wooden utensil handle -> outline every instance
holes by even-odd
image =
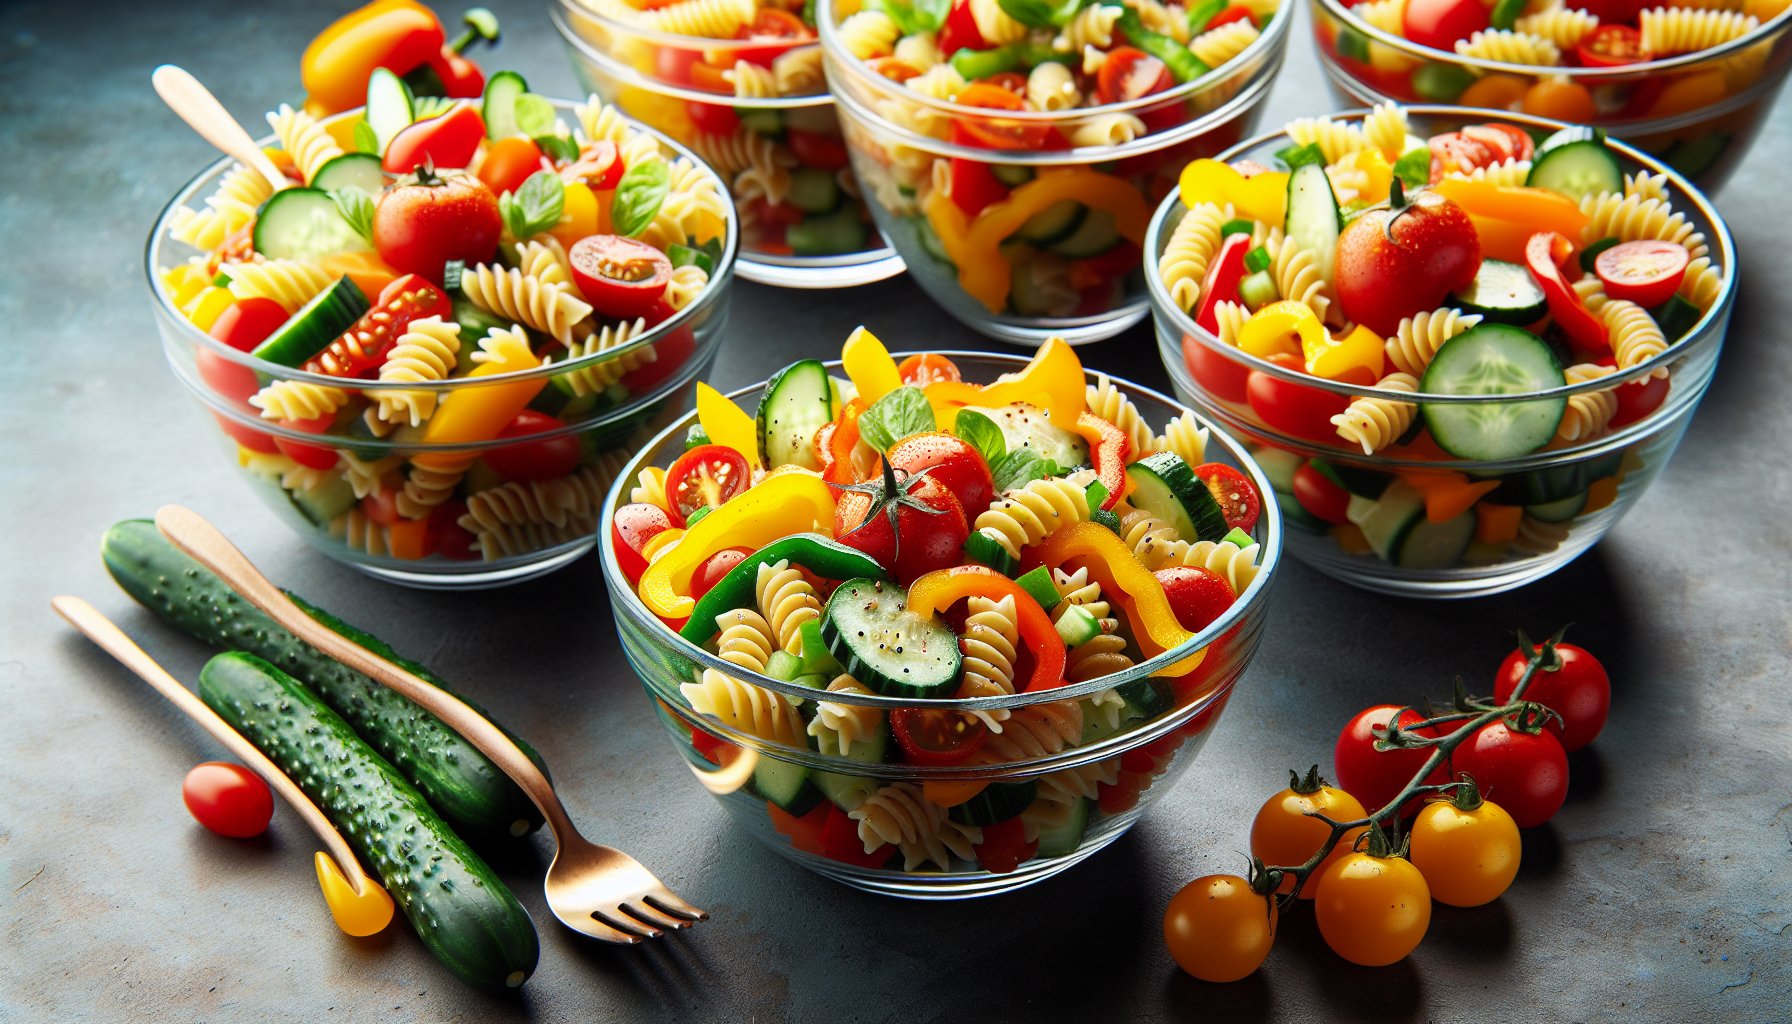
[[[247,132],[194,76],[176,65],[161,65],[152,74],[152,82],[156,90],[172,110],[200,135],[221,151],[259,172],[276,191],[286,187],[287,181]]]
[[[51,601],[55,611],[145,681],[218,740],[269,784],[319,836],[359,895],[365,893],[364,874],[357,857],[330,820],[278,766],[182,684],[178,682],[111,621],[79,597],[59,596]]]
[[[553,826],[557,835],[578,835],[546,777],[507,736],[462,701],[316,622],[269,582],[235,546],[205,519],[179,505],[162,506],[154,519],[159,530],[174,544],[219,576],[232,589],[310,645],[339,662],[365,674],[429,711],[472,743],[523,789]]]

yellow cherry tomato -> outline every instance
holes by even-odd
[[[1431,895],[1424,876],[1411,862],[1398,858],[1380,858],[1365,852],[1352,852],[1334,862],[1322,873],[1315,903],[1316,921],[1328,945],[1344,959],[1365,966],[1382,966],[1400,961],[1416,947],[1428,929],[1431,913]]]
[[[1473,83],[1462,93],[1457,102],[1462,105],[1493,109],[1508,110],[1516,109],[1521,104],[1530,85],[1525,78],[1511,74],[1493,73],[1484,76]]]
[[[1209,982],[1234,982],[1251,974],[1264,962],[1274,941],[1277,919],[1275,900],[1253,892],[1244,878],[1231,875],[1208,875],[1190,882],[1172,898],[1164,916],[1164,939],[1173,958],[1190,975]]]
[[[1570,122],[1584,122],[1596,116],[1597,110],[1589,89],[1564,76],[1550,76],[1540,80],[1526,91],[1522,100],[1522,112]]]
[[[567,183],[564,190],[563,212],[560,221],[548,232],[569,249],[579,240],[590,235],[599,233],[603,226],[600,222],[600,205],[596,194],[582,182]]]
[[[1335,820],[1346,821],[1366,817],[1366,811],[1357,799],[1344,791],[1330,786],[1322,786],[1316,791],[1302,793],[1293,788],[1286,789],[1268,799],[1258,811],[1250,832],[1250,851],[1267,865],[1287,867],[1303,864],[1318,850],[1330,834],[1330,827],[1315,818],[1306,816],[1308,811],[1320,813]],[[1313,899],[1318,890],[1318,880],[1328,866],[1352,851],[1356,837],[1365,830],[1359,828],[1346,833],[1302,888],[1300,899]],[[1294,877],[1288,875],[1277,890],[1280,894],[1293,891]]]
[[[1433,801],[1420,811],[1412,825],[1410,854],[1412,862],[1423,875],[1434,898],[1451,906],[1477,907],[1498,898],[1509,887],[1519,869],[1522,843],[1518,829],[1510,814],[1496,804],[1484,801],[1473,810],[1462,810],[1449,801]]]

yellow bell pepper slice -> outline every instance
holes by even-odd
[[[208,332],[220,315],[236,301],[235,295],[226,288],[218,287],[207,287],[181,308],[182,312],[200,329]]]
[[[546,385],[545,377],[499,384],[458,388],[444,398],[425,429],[424,442],[431,445],[477,442],[495,439]],[[542,362],[533,353],[521,332],[494,331],[496,332],[480,343],[480,350],[472,357],[479,363],[462,381],[533,369]],[[415,464],[444,471],[463,469],[472,461],[472,453],[428,452],[412,457]]]
[[[1499,486],[1499,480],[1473,482],[1463,473],[1451,471],[1421,472],[1402,472],[1401,477],[1424,495],[1428,520],[1433,523],[1444,523],[1456,518],[1476,505],[1482,497]]]
[[[689,594],[693,573],[714,553],[730,547],[758,548],[795,533],[818,532],[831,538],[836,501],[821,476],[809,473],[790,473],[767,478],[702,518],[645,570],[639,582],[638,594],[651,611],[666,619],[688,619],[697,602]]]
[[[1264,306],[1256,312],[1240,331],[1238,344],[1240,349],[1255,356],[1264,357],[1283,353],[1300,356],[1306,351],[1318,351],[1330,340],[1323,326],[1310,308],[1297,301],[1281,300]]]
[[[923,390],[934,409],[937,423],[945,427],[954,423],[959,409],[969,404],[994,409],[1019,401],[1045,408],[1053,425],[1065,430],[1075,431],[1079,416],[1086,408],[1085,373],[1072,347],[1060,338],[1051,338],[1041,347],[1033,359],[1014,379],[985,387],[958,381],[936,381]]]
[[[743,456],[751,467],[758,468],[760,464],[758,453],[757,426],[755,421],[724,395],[706,383],[698,382],[696,390],[696,403],[700,425],[712,443],[732,448]]]
[[[1615,500],[1618,490],[1618,481],[1615,476],[1602,478],[1593,482],[1589,487],[1587,500],[1580,514],[1587,515],[1610,506]]]
[[[843,369],[857,389],[858,396],[869,406],[890,392],[903,386],[898,366],[879,339],[861,325],[853,331],[843,346],[841,356]]]
[[[1447,178],[1432,187],[1433,191],[1454,202],[1470,215],[1481,238],[1483,255],[1523,263],[1521,244],[1517,258],[1502,254],[1510,251],[1510,239],[1521,234],[1525,240],[1537,231],[1555,231],[1576,242],[1590,218],[1573,199],[1550,190],[1520,186],[1503,186],[1490,181]]]
[[[1085,557],[1092,577],[1126,613],[1138,643],[1148,658],[1173,649],[1196,636],[1180,626],[1161,584],[1114,532],[1098,523],[1086,522],[1060,527],[1035,550],[1042,564],[1055,569],[1072,558]],[[1155,676],[1173,677],[1187,674],[1201,665],[1207,649],[1202,648],[1183,660],[1154,672]]]
[[[1364,326],[1360,325],[1342,339],[1333,339],[1322,331],[1317,345],[1311,344],[1307,335],[1302,335],[1302,348],[1308,373],[1329,380],[1348,380],[1353,383],[1372,384],[1382,378],[1385,356],[1384,339]]]
[[[1498,505],[1480,501],[1475,507],[1477,518],[1476,541],[1485,544],[1506,543],[1516,539],[1524,510],[1518,506]]]
[[[1204,158],[1192,162],[1184,168],[1179,181],[1179,193],[1185,207],[1191,208],[1204,201],[1223,207],[1230,202],[1239,216],[1265,222],[1273,226],[1282,226],[1286,219],[1287,188],[1290,174],[1286,172],[1264,172],[1248,178],[1228,165],[1216,160]]]
[[[1393,168],[1379,149],[1371,147],[1353,154],[1353,162],[1355,169],[1366,173],[1368,181],[1366,185],[1356,198],[1373,203],[1380,203],[1388,198],[1393,177]]]
[[[579,240],[592,234],[608,232],[608,225],[603,223],[603,213],[608,207],[608,203],[600,204],[596,194],[583,182],[577,181],[565,184],[562,215],[559,222],[547,232],[569,249]]]
[[[675,545],[684,535],[686,531],[681,529],[673,528],[664,531],[652,538],[643,546],[641,554],[650,564],[660,558],[665,551]]]

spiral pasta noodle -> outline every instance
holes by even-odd
[[[1216,68],[1237,56],[1259,37],[1259,32],[1248,19],[1241,19],[1204,32],[1188,41],[1187,46],[1192,53],[1211,68]]]
[[[1092,47],[1099,51],[1105,51],[1113,42],[1113,30],[1121,14],[1121,7],[1099,4],[1085,6],[1063,27],[1053,41],[1053,48],[1062,53],[1073,53]]]
[[[560,527],[539,523],[524,523],[479,531],[472,546],[481,552],[482,559],[487,562],[524,555],[588,538],[592,529],[570,525]]]
[[[1487,167],[1477,167],[1467,173],[1457,170],[1448,172],[1447,177],[1478,181],[1488,181],[1497,185],[1515,187],[1524,185],[1528,178],[1532,165],[1531,161],[1518,159],[1513,157]]]
[[[664,296],[667,302],[675,311],[685,308],[701,294],[708,282],[708,275],[702,268],[693,264],[688,264],[674,269],[672,276]]]
[[[1083,731],[1083,719],[1080,703],[1076,701],[1053,701],[1014,708],[1001,733],[989,735],[971,760],[971,764],[1003,764],[1049,756],[1080,743]]]
[[[1046,61],[1035,66],[1028,75],[1025,92],[1028,100],[1040,111],[1058,111],[1077,107],[1083,98],[1076,85],[1074,74],[1066,65],[1055,61]]]
[[[519,243],[517,247],[517,269],[526,276],[534,278],[543,284],[557,285],[577,298],[583,299],[583,295],[571,277],[569,259],[562,243],[552,235],[544,234]]]
[[[348,450],[341,450],[339,454],[338,466],[357,500],[382,490],[383,477],[400,467],[404,460],[399,455],[388,455],[372,461],[363,461]]]
[[[726,219],[728,200],[723,197],[715,178],[708,170],[680,156],[669,165],[669,191],[666,206],[679,210],[679,225],[686,238],[704,239],[719,234]]]
[[[756,13],[756,4],[751,0],[683,0],[678,3],[643,13],[638,21],[644,27],[668,33],[717,39],[728,39],[734,37],[740,28],[752,20]]]
[[[1644,200],[1651,199],[1659,200],[1665,204],[1668,202],[1667,177],[1665,173],[1651,174],[1645,170],[1640,170],[1634,174],[1623,175],[1625,197],[1637,197]]]
[[[345,154],[327,130],[309,113],[303,110],[295,110],[287,104],[281,104],[277,111],[268,113],[266,117],[284,151],[291,157],[294,164],[300,171],[306,184],[310,183],[324,164]]]
[[[615,383],[628,373],[658,360],[653,345],[644,345],[608,359],[567,371],[562,375],[577,397],[601,391]],[[620,346],[647,330],[644,317],[604,327],[592,333],[584,341],[570,343],[564,362],[570,363]]]
[[[1369,145],[1360,127],[1354,123],[1335,121],[1325,115],[1317,118],[1300,118],[1287,123],[1284,130],[1297,145],[1317,144],[1327,164],[1336,163],[1347,154],[1363,149]]]
[[[800,629],[805,623],[818,619],[821,614],[821,605],[812,586],[803,575],[785,559],[772,564],[762,564],[758,567],[755,588],[755,598],[760,612],[768,623],[779,648],[793,655],[801,651]]]
[[[1242,548],[1229,541],[1214,542],[1202,541],[1192,545],[1181,561],[1183,565],[1208,569],[1228,581],[1236,595],[1242,594],[1255,578],[1259,568],[1255,561],[1261,546],[1254,543]]]
[[[730,84],[736,97],[751,98],[777,97],[780,93],[777,79],[772,70],[761,65],[745,60],[737,60],[732,68],[721,73],[721,77]]]
[[[1028,32],[1027,26],[1004,11],[997,0],[969,0],[970,14],[987,47],[997,47],[1020,41],[1026,37]]]
[[[1190,34],[1185,10],[1179,5],[1173,8],[1155,0],[1127,0],[1125,5],[1138,12],[1141,23],[1149,30],[1170,36],[1186,46],[1190,43]]]
[[[1619,369],[1629,369],[1666,351],[1667,342],[1660,328],[1644,308],[1626,300],[1608,300],[1598,311],[1609,332],[1609,343]],[[1664,366],[1655,369],[1650,376],[1661,378],[1668,377],[1668,369]]]
[[[822,51],[818,44],[791,48],[773,59],[772,72],[777,94],[782,96],[811,94],[825,90],[825,79],[823,70]]]
[[[944,57],[938,46],[936,32],[924,31],[904,36],[896,42],[893,52],[895,57],[923,73],[943,62]]]
[[[1756,17],[1738,12],[1678,7],[1659,7],[1642,10],[1638,16],[1643,49],[1653,57],[1662,57],[1712,48],[1742,37],[1758,28],[1760,23]]]
[[[957,698],[972,698],[1005,695],[1014,693],[1014,667],[1018,649],[1019,637],[1015,597],[1006,594],[1000,601],[975,595],[967,599],[967,617],[963,633],[958,637],[962,660],[962,676]],[[973,710],[993,732],[1001,732],[1001,723],[1010,717],[1007,709]]]
[[[460,324],[444,321],[438,315],[411,321],[407,331],[398,338],[379,371],[380,381],[432,382],[444,380],[457,366]],[[439,398],[436,391],[427,389],[378,391],[378,416],[387,422],[396,423],[407,420],[413,426],[419,426],[433,414]]]
[[[572,345],[572,326],[591,314],[593,308],[561,285],[545,283],[539,278],[528,276],[518,269],[479,264],[462,277],[462,289],[467,298],[482,309],[552,336],[565,345]]]
[[[1605,389],[1570,397],[1556,433],[1558,439],[1570,442],[1587,439],[1604,431],[1617,410],[1617,399],[1613,389]],[[1568,367],[1564,374],[1566,383],[1572,385],[1599,378],[1617,372],[1617,368],[1583,363]]]
[[[1053,798],[1062,802],[1074,802],[1077,798],[1098,799],[1100,784],[1113,785],[1118,779],[1120,757],[1114,757],[1073,768],[1063,769],[1039,776],[1037,782],[1040,795],[1051,794]]]
[[[513,481],[475,493],[467,499],[467,513],[459,518],[460,525],[472,533],[533,523],[560,527],[587,517],[578,516],[580,497],[564,478],[537,481]]]
[[[1361,445],[1365,454],[1371,454],[1391,444],[1406,433],[1417,413],[1416,404],[1389,398],[1358,397],[1352,400],[1344,413],[1332,416],[1330,421],[1336,426],[1338,435],[1346,440]],[[1417,391],[1418,379],[1402,371],[1385,375],[1375,386],[1384,391],[1412,393]]]
[[[1398,36],[1404,35],[1403,21],[1406,0],[1374,0],[1374,2],[1358,4],[1350,12],[1371,26]]]
[[[1331,302],[1330,289],[1324,278],[1319,260],[1313,251],[1302,247],[1293,239],[1273,231],[1265,247],[1271,261],[1269,270],[1283,298],[1300,302],[1308,307],[1321,321],[1325,319]]]
[[[347,393],[339,388],[302,381],[278,380],[263,388],[249,399],[250,404],[262,409],[261,418],[273,420],[308,420],[332,414],[348,402]]]
[[[264,262],[232,264],[227,271],[230,281],[228,287],[233,296],[239,300],[258,297],[270,299],[280,304],[289,315],[332,284],[334,279],[327,273],[314,265],[296,260],[282,258]]]
[[[772,652],[777,649],[770,626],[756,610],[746,608],[727,611],[716,617],[716,654],[724,661],[752,672],[763,674]]]
[[[1091,117],[1072,127],[1070,137],[1073,147],[1121,145],[1147,134],[1147,127],[1141,119],[1129,113],[1117,112]]]
[[[895,845],[904,857],[904,871],[911,871],[928,862],[950,871],[952,854],[963,860],[975,860],[974,846],[982,844],[982,828],[951,822],[945,809],[926,800],[920,787],[914,783],[898,782],[882,788],[847,816],[858,822],[858,835],[868,855],[887,845]]]
[[[1461,55],[1509,63],[1536,66],[1558,66],[1561,62],[1561,51],[1554,42],[1544,37],[1511,30],[1490,29],[1474,32],[1466,39],[1458,39],[1454,45],[1455,52]]]
[[[1221,228],[1231,217],[1231,207],[1224,210],[1212,203],[1200,203],[1185,212],[1174,230],[1158,263],[1159,276],[1174,302],[1185,312],[1194,309],[1199,298],[1201,284],[1213,255],[1218,250],[1221,240]]]
[[[787,153],[780,154],[778,145],[770,138],[758,134],[743,125],[730,134],[725,135],[701,133],[693,137],[689,144],[692,150],[723,177],[730,180],[737,174],[749,168],[760,168],[764,174],[781,165],[789,166],[795,162]]]
[[[1179,564],[1188,551],[1189,545],[1170,524],[1143,510],[1135,510],[1122,517],[1121,535],[1123,542],[1146,568],[1152,571]]]
[[[607,104],[595,93],[590,93],[585,104],[575,105],[574,113],[586,138],[593,142],[609,141],[619,146],[627,140],[634,130],[619,111]]]
[[[1715,302],[1723,283],[1723,272],[1712,264],[1709,256],[1700,256],[1689,263],[1677,293],[1698,307],[1701,311],[1708,312]]]
[[[1525,514],[1520,520],[1517,535],[1511,544],[1512,549],[1522,554],[1535,556],[1554,552],[1567,540],[1571,532],[1570,524],[1546,522]]]
[[[1018,560],[1021,547],[1039,543],[1063,526],[1076,522],[1088,521],[1090,513],[1084,489],[1062,478],[1048,478],[1033,481],[1022,488],[1009,490],[976,519],[975,526],[977,531],[997,542],[1009,554]]]
[[[1216,336],[1221,343],[1234,347],[1238,347],[1240,334],[1244,325],[1251,317],[1250,311],[1241,303],[1235,303],[1228,301],[1219,301],[1214,308],[1217,329]]]
[[[1103,374],[1097,373],[1096,384],[1085,384],[1085,403],[1090,413],[1114,425],[1127,435],[1129,443],[1128,461],[1136,461],[1159,450],[1156,438],[1133,402]]]
[[[1205,449],[1210,436],[1208,428],[1201,426],[1190,411],[1184,410],[1177,418],[1166,424],[1165,432],[1153,445],[1158,451],[1172,451],[1189,466],[1198,466],[1205,462]]]
[[[847,17],[838,24],[836,31],[843,46],[857,59],[866,60],[892,54],[896,41],[902,33],[892,18],[880,11],[866,11],[862,10]]]
[[[213,194],[205,200],[206,209],[195,211],[186,207],[177,208],[170,232],[172,238],[203,249],[213,249],[222,243],[228,236],[253,220],[260,205],[273,194],[273,188],[259,172],[237,165],[224,174]]]
[[[1562,50],[1572,50],[1599,26],[1599,18],[1583,9],[1571,9],[1564,6],[1557,6],[1535,13],[1523,15],[1514,20],[1513,28],[1518,32],[1545,39]]]
[[[882,724],[882,713],[878,708],[818,700],[815,717],[807,724],[808,735],[820,737],[824,733],[831,733],[837,738],[839,751],[842,756],[849,755],[853,742],[867,743],[878,732]],[[846,692],[869,695],[875,692],[849,675],[842,674],[831,680],[826,689],[830,692]]]
[[[1691,259],[1709,254],[1705,238],[1681,213],[1673,212],[1666,200],[1607,192],[1583,197],[1580,208],[1590,218],[1582,233],[1582,242],[1588,244],[1609,237],[1616,237],[1621,242],[1648,239],[1670,241],[1685,246]]]
[[[680,684],[680,691],[696,712],[715,718],[726,725],[767,742],[796,747],[807,747],[801,721],[795,709],[779,693],[723,675],[720,671],[705,668],[700,682]]]
[[[1479,314],[1464,315],[1458,309],[1446,307],[1401,319],[1394,336],[1384,341],[1384,353],[1396,369],[1415,378],[1421,377],[1437,351],[1444,343],[1481,322],[1482,318]]]
[[[1069,682],[1079,683],[1132,668],[1133,661],[1123,653],[1127,642],[1123,637],[1109,633],[1103,633],[1082,644],[1068,650],[1065,677]]]
[[[390,528],[372,521],[361,508],[356,507],[331,519],[329,530],[331,537],[342,541],[352,550],[365,553],[374,557],[384,557],[390,553]]]
[[[1379,150],[1390,163],[1396,160],[1405,149],[1408,130],[1408,122],[1404,108],[1390,101],[1376,104],[1363,120],[1361,129],[1366,143]]]
[[[400,515],[412,520],[426,519],[434,509],[451,498],[472,459],[468,457],[460,468],[439,469],[414,462],[403,487],[397,496],[396,504]]]

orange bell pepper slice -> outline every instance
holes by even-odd
[[[433,445],[494,440],[535,397],[548,381],[543,377],[487,386],[463,386],[445,397],[425,429],[424,442]],[[506,333],[483,341],[478,365],[462,381],[531,369],[540,365],[540,360],[517,334]],[[464,469],[472,460],[473,452],[427,452],[413,457],[413,463],[440,470]]]
[[[375,69],[383,66],[402,76],[439,54],[446,38],[443,26],[431,9],[415,0],[378,0],[339,18],[309,43],[301,59],[301,80],[309,96],[307,107],[315,112],[336,113],[364,103],[370,76]]]
[[[1012,380],[984,387],[960,381],[935,381],[923,390],[934,409],[937,424],[955,423],[959,409],[967,405],[995,408],[1018,402],[1033,404],[1045,409],[1053,425],[1065,430],[1075,430],[1080,415],[1086,408],[1085,374],[1081,363],[1070,345],[1059,338],[1052,338],[1043,345],[1030,363]]]
[[[930,572],[915,580],[908,590],[907,605],[910,612],[923,616],[941,613],[957,601],[974,595],[998,601],[1012,595],[1016,607],[1018,629],[1034,660],[1033,674],[1018,691],[1032,692],[1064,685],[1065,647],[1049,616],[1027,592],[1011,579],[981,565],[965,565]]]
[[[1590,219],[1573,199],[1550,190],[1520,186],[1504,186],[1490,181],[1447,178],[1431,187],[1434,191],[1454,202],[1470,215],[1479,236],[1483,255],[1523,264],[1523,244],[1534,232],[1551,231],[1578,240],[1582,230]]]
[[[1399,475],[1424,495],[1428,520],[1433,523],[1449,522],[1474,507],[1481,497],[1498,488],[1499,480],[1473,482],[1463,473],[1451,471],[1433,472],[1404,472]]]
[[[1111,599],[1122,606],[1133,628],[1135,638],[1148,658],[1175,649],[1197,635],[1182,628],[1170,606],[1162,585],[1114,532],[1097,523],[1085,522],[1063,526],[1030,552],[1029,560],[1056,569],[1072,558],[1086,557],[1091,575]],[[1182,676],[1197,669],[1204,658],[1205,647],[1185,658],[1152,674],[1156,676]]]
[[[1086,410],[1079,415],[1075,431],[1087,441],[1097,477],[1108,492],[1099,508],[1110,510],[1135,486],[1126,472],[1126,466],[1130,453],[1130,438],[1116,425]]]
[[[1476,540],[1485,544],[1505,543],[1516,539],[1523,514],[1523,507],[1490,504],[1485,501],[1475,504],[1477,516]]]

